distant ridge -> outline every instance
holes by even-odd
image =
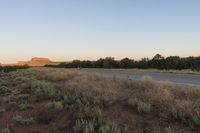
[[[35,57],[33,58],[29,61],[20,61],[16,64],[19,65],[23,65],[34,66],[38,66],[53,65],[57,65],[61,62],[54,62],[47,58]]]

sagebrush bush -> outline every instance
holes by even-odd
[[[4,128],[0,130],[0,133],[11,133],[10,129],[8,128]]]
[[[12,94],[8,96],[3,100],[8,103],[16,102],[18,99],[18,97]]]
[[[73,127],[74,131],[74,133],[122,133],[122,131],[116,124],[112,123],[105,123],[100,119],[95,119],[89,120],[91,121],[80,119],[82,120],[77,120],[75,126]]]
[[[82,89],[76,88],[68,87],[64,90],[66,93],[64,97],[64,102],[63,100],[64,105],[68,107],[69,108],[74,108],[80,111],[82,111],[86,109],[87,107],[89,108],[93,108],[94,106],[99,107],[107,106],[111,105],[114,101],[114,98],[112,96],[108,95],[102,95],[101,93],[94,90],[86,89],[83,91]]]
[[[150,113],[151,109],[151,105],[148,103],[143,102],[137,99],[129,99],[128,102],[129,106],[135,109],[140,113],[146,113],[144,114]]]
[[[64,107],[62,103],[63,102],[50,102],[44,105],[44,106],[39,112],[37,119],[40,123],[47,124],[49,124],[52,120],[53,122],[53,120],[56,116],[56,114],[60,111],[64,109]]]
[[[11,94],[11,89],[5,86],[0,86],[0,95],[3,96],[9,96],[7,95]]]
[[[99,108],[91,108],[93,109],[88,109],[81,112],[79,111],[74,114],[74,118],[77,119],[84,119],[88,120],[89,119],[100,118],[102,113],[101,114],[101,109]]]
[[[60,102],[51,102],[47,103],[44,107],[44,110],[49,111],[50,110],[54,110],[59,111],[63,109],[64,107],[63,108],[63,103],[59,101]]]
[[[186,124],[192,127],[196,126],[200,126],[200,104],[192,104],[182,100],[183,101],[175,101],[173,102],[179,105],[174,106],[170,106],[168,109],[167,113],[169,118],[174,119],[181,122]],[[188,108],[185,108],[186,107]],[[192,112],[194,113],[191,113]]]
[[[18,108],[21,110],[33,109],[34,108],[33,105],[26,103],[22,103],[18,105]]]
[[[22,125],[30,125],[34,123],[34,119],[31,117],[25,117],[18,115],[14,116],[13,115],[12,121],[17,124]]]
[[[174,129],[175,128],[170,127],[166,127],[168,128],[165,128],[165,133],[176,133]]]

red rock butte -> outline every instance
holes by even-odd
[[[51,61],[47,58],[43,58],[35,57],[30,60],[32,61]]]
[[[35,58],[33,58],[29,61],[20,61],[16,64],[19,65],[23,65],[34,66],[38,66],[53,65],[57,65],[60,63],[58,62],[54,62],[47,58],[33,57]]]

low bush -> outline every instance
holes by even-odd
[[[108,95],[104,94],[104,95],[100,92],[94,90],[88,89],[83,90],[78,88],[74,88],[68,87],[63,91],[67,92],[65,94],[63,104],[64,102],[65,107],[69,108],[73,108],[79,111],[83,111],[88,108],[99,107],[105,107],[111,105],[114,101],[114,97],[113,97],[110,95]]]
[[[17,101],[18,99],[18,97],[12,94],[10,94],[10,95],[4,98],[4,101],[8,103],[12,103]]]
[[[57,102],[51,102],[47,103],[44,107],[44,110],[48,111],[47,112],[51,110],[59,111],[63,109],[64,107],[63,108],[63,103],[59,101]]]
[[[23,104],[19,104],[18,107],[21,111],[22,110],[33,109],[34,108],[33,105],[26,103],[21,103]]]
[[[0,133],[11,133],[10,129],[8,128],[4,128],[0,130]]]
[[[144,113],[145,114],[150,113],[151,109],[151,104],[143,102],[137,99],[129,99],[128,101],[128,105],[133,108],[135,109],[140,113]]]
[[[63,102],[51,102],[47,103],[45,106],[44,104],[44,108],[41,110],[39,112],[37,119],[40,123],[47,124],[48,124],[52,121],[53,121],[56,116],[56,113],[64,109],[64,107],[62,103]]]
[[[75,126],[73,127],[74,133],[122,133],[122,131],[116,124],[112,123],[105,123],[100,119],[85,120],[81,119],[82,120],[77,120]]]
[[[0,95],[3,96],[7,96],[11,94],[11,89],[5,86],[0,86]]]
[[[12,119],[13,122],[20,125],[30,125],[34,123],[34,119],[31,117],[25,117],[18,115],[16,117],[15,115]]]
[[[175,131],[172,127],[169,127],[165,128],[165,133],[175,133]]]

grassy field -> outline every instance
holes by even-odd
[[[141,81],[136,80],[120,79],[115,77],[109,78],[102,77],[94,74],[82,74],[74,70],[54,68],[32,68],[24,70],[20,70],[13,72],[0,74],[0,133],[200,133],[200,88],[192,86],[180,86],[168,83],[158,83],[147,77],[144,77]]]

